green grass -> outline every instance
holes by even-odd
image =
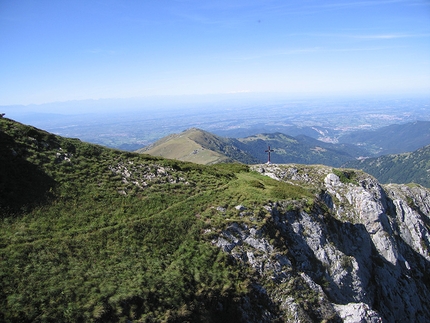
[[[352,170],[342,169],[332,169],[333,173],[338,176],[341,182],[345,184],[350,183],[355,184],[359,183],[357,181],[357,178],[356,171]]]
[[[238,164],[223,164],[206,166],[118,151],[56,136],[3,118],[0,122],[1,163],[4,167],[1,177],[0,204],[1,217],[0,228],[0,322],[114,322],[132,320],[141,322],[180,321],[234,321],[238,316],[238,301],[250,292],[250,282],[246,273],[217,248],[213,247],[203,233],[205,229],[221,229],[230,221],[251,221],[240,215],[234,207],[241,203],[256,215],[258,225],[264,225],[265,214],[262,206],[270,200],[283,199],[311,199],[312,194],[300,187],[279,182],[250,171],[247,166]],[[220,205],[227,209],[227,217],[215,210]]]

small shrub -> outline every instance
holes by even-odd
[[[265,188],[264,184],[260,181],[256,180],[253,180],[249,182],[249,184],[252,188],[253,187],[261,189],[265,189]]]
[[[338,176],[341,182],[345,184],[349,183],[356,184],[357,184],[357,174],[352,170],[346,170],[332,169],[333,173]]]
[[[351,268],[352,268],[352,261],[350,257],[346,255],[343,255],[340,260],[340,264],[343,269],[347,270]]]

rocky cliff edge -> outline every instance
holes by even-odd
[[[338,322],[430,322],[430,316],[430,257],[429,253],[430,243],[430,190],[418,185],[382,185],[371,176],[359,171],[318,166],[290,165],[252,165],[253,170],[278,180],[301,186],[312,187],[315,193],[315,200],[312,205],[291,200],[271,201],[265,205],[268,215],[263,225],[254,225],[252,221],[234,222],[213,239],[212,243],[231,255],[236,261],[254,272],[254,284],[255,294],[266,300],[264,317],[266,321],[313,322],[317,321]],[[236,208],[244,218],[253,216],[252,207],[241,205]],[[250,312],[244,307],[244,320],[255,321],[254,317],[246,317]]]

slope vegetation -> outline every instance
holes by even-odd
[[[1,285],[0,298],[0,321],[16,322],[53,321],[70,322],[89,321],[114,322],[126,320],[155,321],[233,321],[239,317],[239,305],[252,290],[251,280],[241,268],[235,266],[222,251],[206,242],[211,236],[201,234],[210,228],[223,227],[225,218],[236,218],[237,212],[233,207],[241,203],[256,205],[257,213],[267,199],[279,196],[277,181],[248,173],[247,167],[225,164],[209,167],[157,158],[146,155],[122,152],[52,135],[43,131],[2,118],[0,122],[2,142],[0,207],[2,220],[0,228]],[[312,196],[305,190],[288,185],[291,194],[299,198]],[[227,215],[216,212],[217,206],[226,209]]]
[[[140,153],[146,153],[151,155],[203,164],[213,164],[223,162],[227,162],[240,161],[246,163],[256,163],[257,160],[240,149],[241,143],[234,139],[223,138],[199,129],[191,128],[181,133],[171,135],[161,139],[153,144],[137,151]]]
[[[381,183],[417,183],[430,188],[430,144],[413,152],[398,154],[381,156],[376,158],[370,158],[361,160],[349,161],[343,166],[353,168],[360,169],[376,177]]]

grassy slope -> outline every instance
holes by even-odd
[[[251,206],[256,218],[255,225],[264,225],[266,217],[263,206],[266,200],[284,198],[305,198],[311,201],[312,195],[307,190],[281,183],[248,171],[247,166],[231,164],[204,166],[118,151],[63,138],[2,118],[0,122],[1,157],[0,224],[1,289],[0,294],[0,320],[13,322],[48,321],[72,322],[87,321],[113,322],[129,320],[154,321],[234,321],[238,316],[237,306],[243,296],[250,293],[250,275],[242,268],[238,268],[221,252],[210,244],[212,232],[222,228],[231,221],[244,221],[233,206],[240,204]],[[222,214],[215,209],[219,206],[226,208],[226,213]]]
[[[160,157],[175,159],[192,162],[200,164],[211,164],[228,161],[228,157],[218,152],[206,148],[203,140],[199,140],[202,135],[202,131],[195,129],[191,129],[179,134],[171,135],[158,141],[149,147],[149,149],[139,150],[139,152],[146,153],[155,156],[162,156]]]
[[[191,128],[181,133],[170,135],[161,139],[152,145],[136,151],[142,153],[147,153],[154,156],[161,156],[167,158],[182,160],[206,165],[224,162],[240,162],[248,164],[254,164],[259,162],[259,160],[246,153],[243,149],[245,148],[242,143],[235,139],[220,137],[205,131],[195,128]]]

